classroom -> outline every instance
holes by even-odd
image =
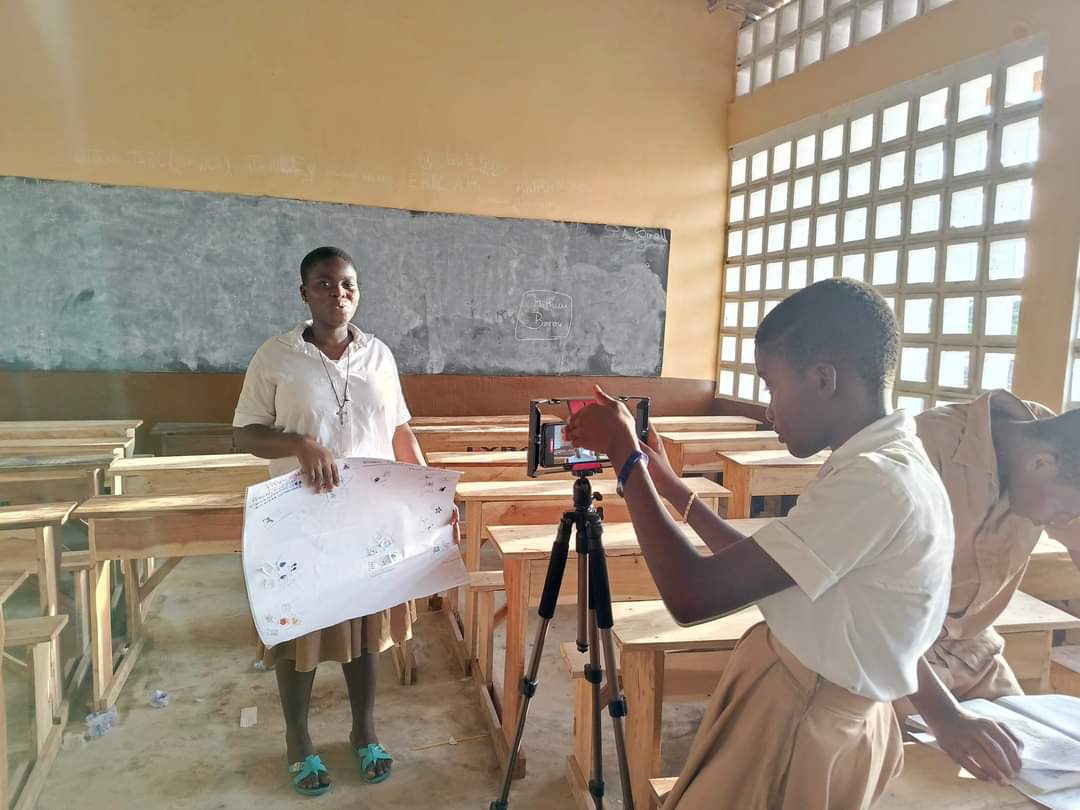
[[[362,0],[0,0],[0,321],[0,734],[0,810],[245,807],[740,810],[1080,808],[1080,150],[1080,4],[1075,0],[475,0],[408,3]]]

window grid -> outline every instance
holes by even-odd
[[[737,38],[736,96],[745,95],[793,74],[848,48],[946,4],[952,0],[790,0],[760,20],[742,27]]]
[[[753,336],[761,317],[787,295],[817,279],[848,275],[872,282],[891,303],[900,323],[902,348],[896,387],[897,405],[913,411],[970,397],[987,388],[1011,387],[1021,295],[1041,100],[1043,44],[1035,40],[915,81],[733,148],[727,263],[717,387],[720,396],[763,403],[769,398],[757,379],[752,358]]]

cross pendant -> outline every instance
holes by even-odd
[[[346,404],[342,404],[337,411],[337,415],[339,416],[339,422],[342,427],[345,423],[345,416],[347,408]]]

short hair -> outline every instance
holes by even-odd
[[[1074,409],[1048,419],[1041,419],[1028,423],[1027,430],[1032,438],[1050,446],[1058,464],[1060,480],[1072,486],[1080,486],[1080,409]]]
[[[891,388],[894,378],[899,347],[899,335],[895,315],[883,297],[870,285],[853,279],[835,278],[817,282],[784,300],[764,318],[757,329],[756,344],[758,348],[782,358],[797,368],[805,368],[816,361],[850,367],[875,393]]]
[[[301,282],[306,284],[309,272],[315,266],[329,259],[341,259],[355,268],[355,263],[350,254],[340,248],[332,246],[321,246],[311,251],[302,258],[300,265]]]

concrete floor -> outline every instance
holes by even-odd
[[[306,799],[292,792],[285,769],[283,727],[273,673],[253,669],[252,631],[237,558],[186,559],[161,586],[147,625],[148,642],[118,703],[119,722],[104,738],[83,740],[85,710],[74,709],[63,747],[38,806],[42,810],[152,808],[202,809],[258,807],[262,810],[297,807],[394,809],[433,807],[447,810],[487,808],[502,783],[489,739],[415,750],[450,738],[465,738],[486,732],[474,684],[463,676],[451,654],[448,629],[443,616],[423,613],[416,629],[419,682],[407,688],[397,684],[390,655],[383,655],[377,709],[381,740],[396,757],[394,778],[377,787],[363,784],[348,746],[349,710],[339,665],[320,667],[313,698],[312,735],[336,782],[333,792],[319,799]],[[528,775],[514,784],[510,807],[542,810],[575,807],[564,777],[565,759],[571,748],[573,689],[558,652],[558,643],[575,637],[573,608],[561,608],[545,651],[539,694],[532,704],[526,736]],[[664,773],[673,776],[684,759],[704,706],[697,703],[665,707]],[[607,723],[608,807],[622,806]],[[241,708],[258,706],[258,724],[255,728],[239,729]],[[157,688],[168,692],[172,700],[167,708],[152,709],[148,695]],[[9,689],[8,702],[13,713],[26,710],[18,691]]]

